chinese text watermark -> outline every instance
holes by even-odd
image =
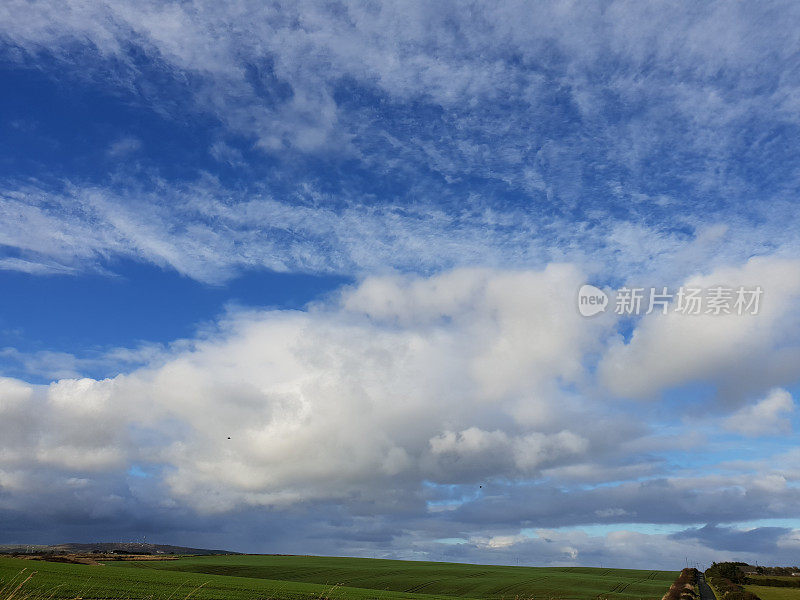
[[[720,285],[707,288],[684,286],[671,290],[667,287],[622,287],[613,292],[614,300],[610,300],[608,292],[588,284],[581,287],[578,293],[578,308],[581,316],[592,316],[613,307],[613,312],[619,315],[627,316],[648,315],[654,313],[667,314],[671,312],[686,315],[740,315],[758,315],[764,290],[759,286],[749,286],[728,287]]]

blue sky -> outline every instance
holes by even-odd
[[[49,542],[131,538],[244,550],[504,562],[675,567],[685,558],[790,562],[800,543],[800,456],[794,444],[800,376],[800,268],[796,142],[800,124],[797,6],[790,3],[450,3],[352,3],[50,2],[7,2],[0,10],[0,503],[0,542]],[[764,310],[748,317],[659,315],[583,318],[576,312],[576,290],[587,281],[600,287],[762,286]]]

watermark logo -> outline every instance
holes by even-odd
[[[590,317],[605,311],[609,303],[609,297],[604,291],[590,284],[586,284],[581,287],[578,293],[578,308],[581,315],[585,317]]]
[[[629,316],[648,315],[654,312],[664,314],[672,312],[684,315],[711,315],[715,316],[734,315],[757,315],[760,310],[763,291],[760,286],[746,287],[747,286],[729,287],[720,285],[708,288],[682,286],[676,290],[671,290],[667,287],[631,287],[623,286],[614,292],[613,312],[618,315]],[[581,315],[589,317],[604,311],[612,304],[608,295],[602,290],[594,286],[587,284],[581,287],[578,293],[578,307]]]

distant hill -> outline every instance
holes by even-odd
[[[169,545],[132,542],[120,542],[116,543],[69,543],[53,545],[0,545],[0,554],[78,554],[91,553],[114,554],[144,554],[161,555],[165,554],[186,555],[232,555],[240,553],[223,550],[202,549]]]

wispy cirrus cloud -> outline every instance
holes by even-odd
[[[122,186],[65,185],[56,187],[33,182],[0,193],[0,243],[16,255],[3,259],[2,268],[45,274],[113,269],[114,259],[127,258],[148,262],[208,283],[222,283],[249,269],[267,269],[280,272],[334,273],[359,276],[391,270],[433,272],[458,266],[539,267],[553,261],[575,261],[600,280],[632,281],[638,284],[675,284],[690,275],[741,261],[754,254],[794,257],[794,229],[788,224],[798,219],[789,206],[771,205],[769,221],[758,224],[717,214],[725,227],[683,216],[676,220],[690,232],[605,217],[593,222],[530,214],[521,206],[497,208],[474,206],[468,198],[458,210],[435,204],[371,205],[359,196],[327,194],[305,184],[289,200],[281,199],[261,185],[248,190],[228,189],[208,173],[194,181],[176,184],[130,179]]]
[[[283,161],[277,169],[250,178],[245,187],[266,182],[269,198],[251,201],[249,211],[268,233],[227,226],[217,229],[194,208],[202,201],[224,221],[243,214],[240,193],[184,180],[154,187],[145,180],[128,197],[164,194],[174,210],[161,205],[149,219],[120,218],[109,228],[77,234],[86,244],[60,241],[65,261],[124,252],[208,280],[222,280],[237,268],[368,271],[382,264],[443,268],[485,256],[487,264],[574,255],[588,246],[592,255],[601,239],[612,242],[600,260],[609,272],[649,266],[703,236],[703,230],[729,220],[742,248],[732,261],[794,247],[792,194],[798,180],[787,147],[796,123],[797,73],[779,66],[791,62],[796,41],[789,27],[793,5],[730,7],[720,3],[691,8],[618,2],[581,11],[580,17],[559,4],[436,5],[343,5],[339,11],[313,4],[239,4],[235,9],[208,3],[70,3],[66,8],[43,2],[23,10],[7,3],[2,34],[7,62],[20,66],[48,59],[54,77],[98,82],[173,122],[203,113],[219,126],[208,151],[219,163],[246,173],[270,156]],[[95,217],[104,225],[103,202],[113,204],[112,182],[94,176],[60,199],[79,208],[64,211],[57,224],[70,220],[77,231],[91,229]],[[268,185],[286,176],[294,182],[273,192]],[[26,250],[26,243],[6,234],[7,246]],[[84,214],[88,193],[97,198],[91,216]],[[704,269],[707,256],[693,257],[691,268]],[[201,241],[177,240],[190,228]],[[143,175],[128,165],[128,176],[135,180]],[[313,245],[333,248],[322,257]],[[35,193],[57,197],[57,191],[46,189]],[[665,20],[677,25],[667,28],[654,25]],[[8,193],[25,184],[14,180]]]

